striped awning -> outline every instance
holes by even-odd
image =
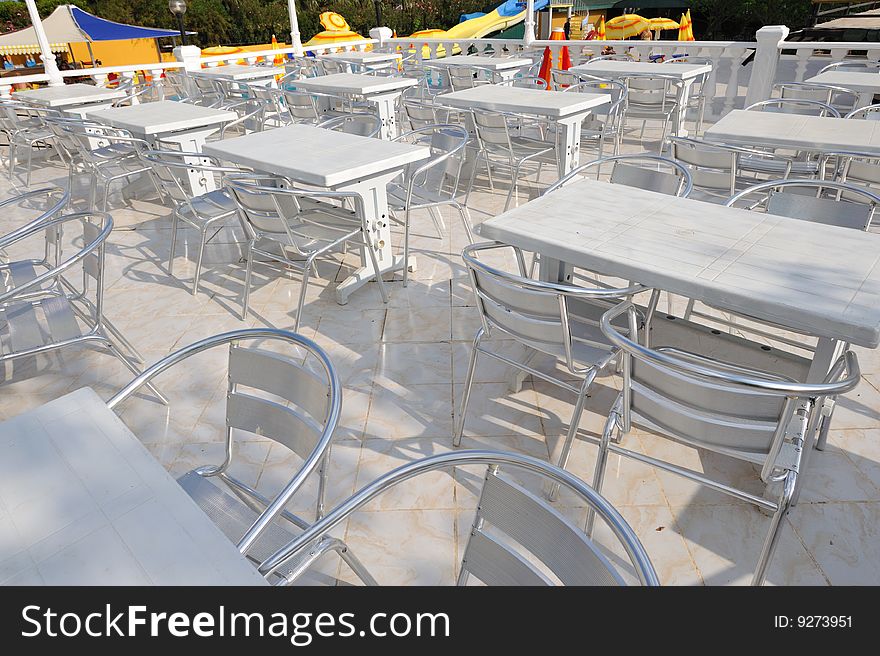
[[[0,45],[0,55],[40,54],[41,50],[39,45],[35,43],[32,44]],[[67,43],[51,43],[50,47],[53,52],[66,52],[68,47]]]

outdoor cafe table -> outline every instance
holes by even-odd
[[[202,68],[188,73],[188,75],[217,79],[223,79],[238,82],[244,82],[261,85],[275,85],[275,75],[282,75],[286,72],[283,67],[256,66],[232,65]]]
[[[750,316],[819,338],[807,382],[820,382],[838,356],[843,342],[873,348],[880,346],[880,235],[718,205],[585,178],[482,223],[481,236],[541,254],[541,279],[570,282],[570,266],[580,267],[694,299],[721,309]]]
[[[0,423],[0,585],[266,585],[264,579],[91,388],[83,388]]]
[[[437,59],[432,59],[427,62],[432,66],[456,67],[461,66],[473,66],[491,70],[503,80],[513,79],[520,70],[533,64],[532,59],[521,58],[495,57],[472,55],[456,55]]]
[[[813,116],[764,111],[733,110],[719,120],[703,134],[705,140],[729,144],[794,149],[809,152],[855,152],[870,155],[880,156],[880,122],[874,121]]]
[[[394,257],[392,249],[386,186],[409,164],[430,157],[429,147],[385,141],[306,125],[293,125],[207,144],[203,151],[222,160],[288,178],[297,183],[359,194],[363,200],[369,240],[374,246],[381,275],[400,270],[407,265],[401,256]],[[362,266],[336,288],[336,300],[341,304],[347,303],[350,294],[374,278],[376,274],[369,257],[364,254]]]
[[[482,85],[472,88],[436,96],[435,103],[463,110],[483,110],[521,114],[540,117],[554,122],[558,127],[561,136],[559,143],[563,150],[559,159],[559,176],[562,177],[578,165],[582,122],[593,108],[610,103],[611,95],[604,93],[570,93],[515,87],[504,85]]]
[[[614,79],[630,75],[661,75],[674,77],[682,81],[682,89],[678,107],[672,115],[673,135],[678,136],[687,136],[687,132],[684,126],[684,113],[679,108],[687,108],[690,95],[691,88],[695,79],[700,76],[711,72],[712,68],[711,64],[694,64],[665,62],[661,63],[611,60],[600,60],[593,62],[588,62],[571,68],[570,71],[610,79]]]
[[[97,109],[110,107],[113,102],[126,97],[126,91],[115,89],[108,89],[92,85],[76,83],[60,86],[51,86],[37,89],[17,91],[13,94],[13,99],[37,106],[63,111],[67,113],[83,116],[87,112]]]
[[[388,141],[399,135],[396,123],[396,107],[398,99],[404,89],[417,85],[418,81],[412,78],[376,76],[348,73],[339,73],[297,80],[293,83],[297,89],[333,95],[353,95],[361,97],[375,106],[382,123],[381,138]],[[325,103],[318,103],[325,111],[330,107]]]
[[[366,69],[372,67],[383,67],[387,64],[398,61],[402,59],[401,53],[390,53],[370,51],[345,51],[347,52],[332,53],[320,55],[316,58],[320,61],[326,60],[338,62],[348,65],[350,73],[352,64],[359,69]]]
[[[809,83],[825,84],[842,87],[858,92],[858,108],[873,104],[873,99],[876,94],[880,94],[880,72],[866,72],[847,70],[830,70],[805,80]]]
[[[128,106],[88,112],[87,118],[106,124],[112,127],[128,130],[134,136],[144,139],[153,144],[157,141],[168,142],[178,144],[182,152],[201,153],[207,137],[220,129],[223,124],[237,119],[238,115],[234,112],[173,101],[158,101]],[[205,176],[196,171],[188,171],[188,179],[193,193],[199,195],[215,189],[213,176]]]

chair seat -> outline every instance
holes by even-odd
[[[444,196],[432,190],[417,186],[414,186],[412,190],[413,208],[422,205],[453,202],[449,196]],[[392,183],[387,186],[388,201],[392,209],[404,210],[406,208],[407,190],[405,186],[396,183]]]
[[[221,216],[230,215],[236,211],[237,207],[234,201],[225,190],[219,189],[207,193],[194,198],[180,208],[181,213],[191,215],[194,213],[196,217],[206,220],[217,218]]]
[[[50,129],[36,128],[26,128],[26,129],[15,132],[13,136],[13,140],[18,143],[29,144],[41,141],[48,141],[54,138],[54,134]]]
[[[108,161],[96,167],[101,176],[108,179],[114,179],[138,174],[150,171],[150,167],[145,165],[139,158],[131,157],[124,157]]]

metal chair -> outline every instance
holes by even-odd
[[[237,214],[237,206],[227,191],[221,187],[223,175],[241,173],[241,169],[221,166],[217,160],[199,153],[148,151],[143,156],[167,195],[175,204],[172,216],[172,232],[168,268],[169,274],[173,275],[173,267],[180,221],[198,230],[200,237],[193,282],[192,293],[197,294],[199,284],[204,252],[210,231]],[[193,173],[197,173],[206,180],[210,179],[215,189],[195,196],[186,177]]]
[[[811,222],[863,230],[867,230],[871,225],[875,210],[880,202],[880,195],[869,190],[849,183],[824,180],[796,180],[791,179],[769,181],[744,189],[726,201],[727,207],[743,207],[750,210],[761,210],[768,213]]]
[[[315,512],[315,521],[323,517],[327,472],[327,460],[342,407],[342,387],[335,369],[327,354],[312,340],[297,334],[277,329],[256,328],[237,330],[207,338],[180,349],[156,362],[128,384],[107,402],[108,408],[115,409],[155,377],[180,365],[187,366],[189,357],[214,348],[228,345],[228,376],[225,419],[225,457],[222,463],[211,463],[195,468],[177,479],[179,484],[247,558],[257,565],[311,526],[314,520],[307,521],[285,509],[306,481],[316,471],[319,478]],[[271,500],[232,474],[235,462],[234,442],[237,432],[266,439],[300,457],[304,462]],[[313,560],[328,552],[337,552],[366,583],[375,583],[340,539],[325,537],[314,546]],[[274,346],[285,347],[287,352],[279,352]]]
[[[524,586],[547,585],[621,585],[627,583],[624,574],[629,574],[641,585],[659,586],[658,577],[638,537],[614,507],[582,481],[564,471],[533,458],[512,453],[473,450],[432,456],[403,465],[368,484],[283,548],[264,561],[259,569],[265,575],[277,574],[285,577],[286,583],[294,583],[314,562],[313,545],[373,499],[404,482],[431,471],[477,465],[487,466],[475,517],[464,551],[457,581],[458,585],[466,585],[471,578],[488,585]],[[571,491],[604,521],[623,550],[629,569],[620,568],[580,529],[542,499],[513,480],[510,475],[524,472],[534,474],[544,481],[560,485]]]
[[[832,367],[822,383],[804,383],[810,360],[720,332],[673,317],[653,317],[643,344],[618,329],[617,323],[622,317],[631,328],[641,320],[633,303],[624,303],[602,315],[601,329],[607,339],[621,351],[624,386],[611,410],[603,431],[592,487],[601,492],[608,454],[615,453],[703,484],[712,489],[753,504],[773,514],[751,583],[761,585],[779,539],[781,525],[803,481],[806,461],[813,444],[824,401],[856,388],[861,377],[855,353],[847,351]],[[618,441],[636,425],[660,437],[761,466],[760,479],[769,486],[782,485],[775,501],[696,472],[621,446]],[[587,534],[592,533],[592,511],[587,520]]]
[[[321,114],[318,110],[315,100],[315,96],[307,92],[285,89],[281,89],[281,95],[291,123],[297,123],[316,124],[321,118]]]
[[[506,86],[542,90],[547,90],[549,87],[547,81],[538,76],[527,75],[506,79],[502,78],[496,74],[496,77],[493,83],[498,86]]]
[[[35,227],[58,216],[68,206],[70,198],[69,190],[53,186],[40,188],[19,194],[0,201],[0,209],[5,215],[16,208],[25,209],[31,212],[38,212],[37,216],[28,220],[13,231],[2,238],[4,243],[13,242],[20,235],[26,235],[33,231]],[[22,268],[17,265],[11,269],[19,269],[17,284],[28,280],[33,267]],[[48,251],[40,265],[47,266],[49,258]],[[0,247],[0,254],[8,265],[9,259]],[[56,262],[58,257],[57,252],[55,256]],[[60,249],[60,242],[56,245]]]
[[[54,134],[47,124],[47,119],[57,117],[61,115],[59,111],[20,104],[18,105],[7,105],[6,110],[23,116],[11,120],[18,128],[12,131],[9,143],[9,150],[8,173],[11,181],[13,178],[20,149],[27,148],[27,169],[25,185],[30,186],[32,170],[33,155],[35,151],[48,151],[54,149]]]
[[[598,157],[604,156],[605,141],[609,138],[613,139],[613,155],[619,154],[622,133],[621,126],[622,114],[626,106],[628,90],[625,84],[615,80],[583,79],[581,81],[562,90],[567,93],[608,93],[611,97],[611,102],[607,105],[594,108],[581,124],[581,143],[592,141],[597,142]]]
[[[325,120],[317,124],[317,127],[340,132],[372,138],[377,137],[381,131],[382,127],[381,119],[375,114],[356,113],[336,117]]]
[[[744,108],[747,111],[766,111],[806,115],[840,118],[840,113],[833,107],[827,103],[816,100],[804,98],[773,98],[759,101]]]
[[[43,256],[0,263],[0,320],[4,325],[6,338],[0,346],[0,363],[81,344],[97,345],[106,348],[135,375],[141,373],[136,365],[144,361],[139,353],[103,315],[104,248],[113,226],[112,218],[106,213],[85,212],[63,215],[36,221],[0,239],[0,249],[23,249],[37,237],[44,237]],[[65,230],[82,229],[72,242],[82,244],[72,256],[64,257],[62,241]],[[68,275],[80,268],[82,275],[81,285],[77,285]],[[164,396],[150,384],[150,389],[163,403],[167,402]]]
[[[880,120],[880,104],[874,104],[863,107],[856,108],[844,116],[844,118],[860,119],[865,120]]]
[[[523,166],[536,164],[536,184],[539,184],[541,170],[544,164],[556,165],[558,155],[554,146],[541,139],[518,135],[512,132],[509,121],[517,123],[521,117],[516,115],[479,110],[471,112],[481,156],[485,162],[491,184],[491,167],[502,167],[511,171],[511,183],[504,207],[505,212],[518,191]],[[473,186],[477,167],[476,162],[472,169],[471,176],[465,200],[466,205]]]
[[[827,65],[820,69],[817,75],[832,70],[847,69],[864,72],[876,72],[880,71],[880,63],[874,62],[838,61]]]
[[[431,155],[428,161],[408,165],[401,178],[397,178],[387,185],[389,208],[394,212],[404,212],[404,262],[408,262],[409,250],[410,216],[413,210],[428,209],[442,238],[443,223],[437,207],[448,206],[458,211],[469,240],[473,243],[473,235],[468,208],[457,200],[465,149],[469,139],[468,131],[459,126],[448,124],[434,124],[401,135],[393,141],[430,146]],[[408,284],[408,267],[403,268],[403,286]]]
[[[839,112],[849,112],[856,108],[860,94],[855,90],[840,86],[827,84],[808,82],[786,82],[773,85],[773,92],[779,93],[779,97],[785,99],[808,99],[815,100],[833,107]]]
[[[525,277],[525,264],[520,248],[489,242],[467,246],[461,254],[468,270],[482,324],[475,335],[466,376],[459,416],[452,445],[459,446],[463,433],[471,391],[479,354],[486,355],[564,389],[576,395],[576,404],[557,464],[563,469],[566,465],[589,391],[596,376],[614,362],[617,352],[599,331],[598,321],[603,313],[618,302],[645,290],[637,284],[624,288],[597,285],[585,287],[539,281]],[[538,353],[554,356],[580,381],[576,385],[530,367],[530,359]],[[521,362],[483,346],[484,337],[501,337],[513,340],[526,347],[529,358]],[[502,249],[513,249],[520,270],[518,275],[497,269],[478,259],[480,255]],[[557,492],[551,489],[551,500]]]
[[[561,179],[549,187],[544,193],[549,193],[587,172],[594,171],[598,180],[604,165],[612,164],[612,171],[608,182],[618,184],[636,187],[660,193],[684,197],[688,197],[694,186],[690,171],[680,163],[663,156],[645,153],[630,155],[621,155],[602,157],[578,166]]]
[[[880,191],[880,159],[875,156],[861,153],[833,152],[827,154],[830,160],[836,162],[835,177],[838,181],[852,183],[875,190]]]
[[[494,73],[492,70],[477,66],[448,66],[446,69],[446,76],[450,86],[453,91],[458,91],[484,85],[491,84],[494,78]]]
[[[628,119],[642,119],[642,127],[640,138],[644,135],[644,130],[648,120],[661,121],[660,153],[665,142],[668,129],[673,113],[679,110],[683,89],[683,82],[677,77],[658,74],[652,75],[628,75],[619,77],[619,81],[627,86],[627,100],[622,113],[621,130],[625,130]]]
[[[227,186],[239,209],[239,214],[248,237],[246,274],[243,292],[242,320],[247,317],[254,257],[259,256],[277,265],[301,270],[303,276],[294,329],[297,330],[301,320],[310,273],[316,260],[354,244],[366,251],[375,270],[379,270],[376,254],[371,244],[364,216],[363,199],[357,193],[294,189],[284,180],[276,177],[242,174],[227,177]],[[383,301],[387,303],[387,293],[381,276],[377,276],[377,282]],[[350,210],[343,207],[346,202],[355,208]]]

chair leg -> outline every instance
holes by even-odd
[[[404,262],[403,265],[403,287],[408,286],[408,271],[410,228],[410,223],[411,213],[410,206],[412,199],[408,198],[405,212],[404,223],[404,232],[403,255]]]
[[[169,275],[173,275],[173,264],[175,255],[179,222],[177,211],[175,210],[172,215],[172,223],[171,230],[172,230],[170,246],[170,252],[168,264],[168,269]]]
[[[606,421],[600,443],[597,458],[592,486],[594,490],[601,494],[601,490],[604,478],[605,469],[607,464],[609,445],[616,426],[618,417],[617,412],[613,410]],[[595,517],[595,513],[591,508],[588,512],[585,527],[585,531],[588,537],[592,537],[593,528]]]
[[[768,567],[779,541],[783,521],[789,510],[794,493],[797,476],[796,472],[789,472],[783,484],[783,491],[780,498],[778,507],[771,520],[771,524],[761,552],[751,584],[756,587],[764,584]]]
[[[10,145],[9,155],[8,170],[8,175],[10,180],[12,180],[14,176],[14,172],[17,159],[17,147],[13,141]]]
[[[557,465],[564,470],[569,458],[573,442],[577,432],[587,396],[590,388],[597,374],[597,370],[594,367],[586,376],[582,384],[580,391],[573,413]],[[559,483],[553,483],[550,488],[547,496],[549,501],[553,502],[558,499],[559,491]]]
[[[246,272],[243,290],[242,313],[241,319],[246,321],[248,313],[248,308],[252,271],[253,255],[252,250],[252,243],[249,243],[247,247],[246,258]]]
[[[142,372],[111,342],[107,340],[106,344],[113,355],[117,357],[127,369],[129,369],[135,376],[139,376]],[[159,398],[163,405],[169,405],[168,399],[156,388],[152,382],[149,382],[144,385],[158,398]]]
[[[456,447],[460,446],[463,433],[464,425],[472,387],[474,374],[477,361],[479,344],[484,334],[484,329],[481,327],[477,332],[473,342],[463,393],[459,416],[453,440],[453,446]]]
[[[197,294],[198,290],[203,259],[207,238],[208,238],[206,229],[202,229],[200,232],[200,241],[199,250],[197,255],[196,266],[194,277],[192,293],[193,295]]]
[[[297,307],[297,312],[294,327],[294,332],[298,332],[304,308],[306,295],[311,269],[314,264],[314,256],[310,256],[303,268],[301,287]]]
[[[431,215],[435,228],[438,234],[438,238],[442,239],[445,233],[446,228],[445,223],[442,216],[437,208],[429,205],[428,210]]]
[[[32,157],[34,149],[34,145],[31,145],[28,151],[27,165],[26,180],[26,186],[30,186],[31,181],[32,163]]]
[[[457,203],[453,206],[459,211],[464,228],[470,244],[475,243],[473,230],[470,214],[468,208]]]

